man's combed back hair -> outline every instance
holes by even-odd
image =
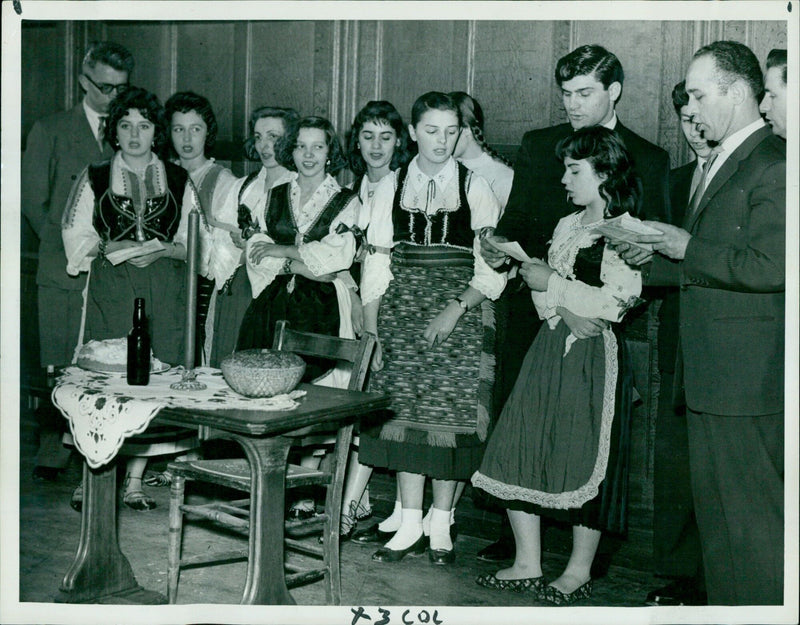
[[[599,44],[589,44],[578,47],[557,61],[555,72],[555,80],[559,86],[577,76],[592,75],[607,89],[613,82],[617,82],[622,86],[624,81],[624,74],[622,66],[618,58]]]
[[[766,68],[770,69],[774,67],[778,67],[782,68],[782,80],[785,85],[787,82],[787,50],[775,48],[770,51],[767,57],[766,64]]]
[[[83,65],[94,68],[98,62],[109,66],[118,71],[122,71],[126,72],[130,75],[134,68],[134,60],[133,56],[128,49],[121,45],[114,42],[106,41],[94,41],[88,45],[83,61]]]
[[[763,90],[763,75],[758,60],[753,52],[746,45],[733,41],[716,41],[701,48],[694,54],[693,59],[708,55],[714,59],[718,77],[718,83],[721,93],[725,94],[730,86],[737,80],[741,80],[747,84],[755,98],[759,100]]]

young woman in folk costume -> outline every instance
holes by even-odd
[[[392,396],[391,419],[371,425],[362,422],[360,455],[362,463],[396,470],[401,495],[392,516],[400,521],[392,538],[372,556],[378,561],[396,562],[408,554],[423,554],[430,534],[429,559],[436,564],[451,564],[455,556],[450,530],[453,498],[457,482],[468,478],[480,462],[489,422],[492,346],[485,343],[492,321],[490,308],[481,305],[486,297],[496,298],[503,288],[502,277],[486,266],[477,252],[480,233],[496,224],[500,208],[488,184],[451,158],[461,125],[458,107],[448,95],[432,91],[418,98],[412,109],[409,133],[418,146],[418,154],[410,163],[383,179],[374,194],[368,238],[371,252],[365,257],[361,284],[365,330],[378,333],[380,344],[373,362],[376,370],[370,388],[387,392]],[[423,524],[422,505],[426,476],[433,479],[433,505],[428,524]]]
[[[213,340],[210,346],[209,365],[219,367],[222,360],[232,353],[236,348],[243,317],[252,302],[253,296],[245,265],[245,240],[258,226],[258,220],[268,206],[272,189],[291,180],[293,174],[276,159],[276,143],[292,130],[299,119],[298,113],[292,108],[265,106],[254,110],[249,121],[249,137],[245,143],[245,152],[248,158],[261,162],[261,168],[236,182],[221,205],[216,221],[223,225],[214,230],[214,244],[209,266],[218,293],[213,317]]]
[[[218,129],[216,118],[210,103],[205,97],[189,91],[174,93],[164,104],[169,125],[172,152],[179,160],[180,165],[188,172],[197,192],[201,207],[211,228],[212,241],[211,256],[215,256],[215,249],[221,245],[233,246],[229,232],[239,232],[235,224],[226,224],[219,220],[222,206],[236,180],[231,170],[218,164],[208,153],[215,146]],[[209,363],[210,347],[213,341],[213,324],[216,295],[214,280],[205,276],[199,276],[197,287],[197,318],[196,365]]]
[[[378,184],[384,177],[408,162],[412,157],[408,132],[400,114],[392,104],[386,101],[369,101],[356,115],[348,135],[348,160],[350,168],[356,178],[352,188],[357,192],[362,204],[362,210],[358,220],[358,235],[363,239],[358,261],[365,252],[363,245],[364,232],[368,231],[370,212],[370,204]],[[349,539],[356,529],[357,521],[371,518],[372,512],[369,497],[368,482],[372,473],[372,467],[360,463],[358,459],[358,439],[356,436],[350,457],[343,497],[341,529],[342,538]],[[363,330],[363,310],[360,298],[356,290],[350,289],[354,332],[359,335]],[[357,261],[349,270],[356,283],[360,281],[361,263]]]
[[[449,94],[458,105],[462,118],[462,127],[453,155],[459,162],[486,180],[497,198],[501,208],[501,214],[507,204],[513,181],[513,170],[509,162],[488,145],[484,132],[484,116],[482,108],[478,101],[465,92],[456,91]]]
[[[521,274],[532,291],[533,302],[545,324],[535,338],[522,365],[521,372],[491,436],[480,468],[471,483],[494,496],[507,509],[517,549],[513,566],[478,577],[477,583],[491,588],[532,592],[541,599],[562,606],[590,596],[592,589],[590,571],[602,531],[622,532],[626,524],[627,458],[631,401],[631,371],[616,326],[628,309],[640,302],[641,272],[628,266],[595,229],[606,219],[626,212],[638,214],[642,187],[623,142],[615,132],[599,125],[578,130],[558,144],[557,155],[566,165],[562,181],[573,204],[581,209],[558,222],[548,253],[548,260],[522,264]],[[542,515],[573,525],[573,549],[564,572],[548,585],[541,573],[540,519]]]
[[[117,151],[110,161],[89,165],[74,185],[62,224],[62,235],[67,256],[67,272],[71,275],[90,270],[82,341],[112,339],[126,336],[130,329],[135,298],[143,297],[146,301],[153,354],[158,360],[175,365],[183,363],[185,299],[185,268],[188,214],[194,208],[200,209],[197,195],[185,169],[161,159],[168,140],[165,112],[155,95],[135,86],[123,92],[111,103],[104,136]],[[142,477],[149,456],[185,451],[198,445],[195,436],[167,436],[158,428],[151,428],[135,442],[126,443],[119,453],[133,457],[127,463],[123,502],[131,508],[142,510],[156,508],[156,502],[142,491]],[[163,243],[163,249],[113,265],[106,258],[107,254],[122,249],[139,247],[153,238]],[[199,269],[205,271],[210,246],[206,221],[201,218]],[[81,507],[82,495],[77,490],[71,503],[76,508]],[[147,439],[160,441],[150,445]]]
[[[334,128],[328,120],[314,116],[301,119],[277,145],[277,161],[293,172],[289,181],[273,188],[266,206],[251,223],[246,250],[246,266],[254,298],[244,316],[236,349],[272,347],[275,322],[284,318],[293,329],[348,338],[354,338],[351,317],[350,277],[341,278],[336,275],[350,268],[355,255],[356,242],[352,231],[362,207],[356,193],[339,185],[332,176],[345,167],[346,162]],[[349,369],[337,367],[330,371],[330,362],[306,358],[307,365],[305,380],[345,388],[349,378]],[[314,514],[313,501],[307,499],[293,504],[289,516],[303,518]],[[300,463],[306,466],[318,466],[319,456],[308,455]]]

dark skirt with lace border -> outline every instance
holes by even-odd
[[[632,375],[626,347],[615,326],[613,334],[576,341],[565,356],[565,341],[570,331],[562,321],[554,330],[544,325],[535,339],[523,363],[517,382],[493,431],[479,472],[471,479],[478,493],[500,507],[532,513],[565,523],[623,534],[627,524],[627,488],[629,463]]]

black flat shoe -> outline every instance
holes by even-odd
[[[553,586],[549,585],[545,587],[537,598],[555,606],[566,606],[571,605],[583,599],[589,598],[592,594],[593,586],[593,580],[590,580],[579,587],[571,593],[564,593]]]
[[[372,555],[372,559],[376,561],[392,563],[400,561],[407,555],[419,556],[425,553],[427,542],[427,538],[423,534],[419,539],[406,549],[399,550],[395,550],[385,547],[380,548]]]
[[[354,533],[351,538],[351,542],[361,545],[384,544],[391,539],[395,532],[387,532],[381,531],[378,527],[378,522],[365,529]]]
[[[479,576],[475,580],[477,584],[487,588],[498,590],[504,590],[521,593],[531,593],[537,595],[541,592],[545,584],[545,578],[542,576],[531,578],[505,579],[498,579],[494,573],[487,573]]]
[[[442,549],[435,549],[429,548],[428,553],[429,559],[432,564],[439,565],[447,565],[452,564],[455,560],[455,550],[453,549],[448,550]]]

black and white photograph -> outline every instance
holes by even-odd
[[[0,433],[0,623],[15,624],[465,625],[535,623],[798,623],[798,370],[800,191],[798,100],[799,4],[791,1],[422,2],[2,0]]]

